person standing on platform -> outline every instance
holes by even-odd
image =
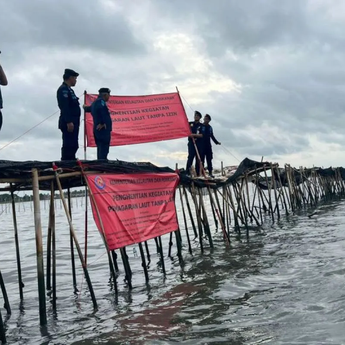
[[[76,160],[76,153],[79,147],[78,138],[79,140],[79,134],[81,110],[80,108],[79,99],[75,94],[72,88],[76,85],[79,74],[71,69],[65,69],[63,77],[63,82],[57,91],[57,101],[60,109],[59,128],[62,133],[62,137],[61,160]]]
[[[97,99],[89,106],[83,105],[84,110],[87,112],[91,112],[93,119],[93,132],[95,140],[97,147],[97,160],[107,160],[110,145],[112,128],[112,121],[109,110],[106,103],[109,99],[111,90],[107,88],[101,88],[99,91],[99,95]]]
[[[202,142],[204,127],[200,120],[202,117],[201,113],[195,110],[194,115],[194,122],[189,122],[191,130],[191,133],[188,138],[188,157],[186,166],[187,174],[190,175],[190,169],[193,163],[194,158],[196,158],[196,163],[195,168],[197,176],[201,175],[200,174],[200,162],[198,158],[198,154],[201,159],[203,146]],[[199,150],[197,155],[196,149]]]
[[[206,114],[204,118],[204,123],[203,121],[204,129],[203,142],[202,159],[202,163],[204,167],[205,157],[206,159],[208,172],[210,177],[215,177],[212,175],[213,169],[212,163],[213,155],[211,142],[211,138],[216,145],[221,145],[221,143],[214,137],[213,130],[212,126],[208,123],[211,121],[211,116],[207,114]]]
[[[8,81],[5,73],[0,63],[0,84],[1,86],[5,86],[8,85]],[[0,130],[1,130],[3,122],[2,107],[3,109],[3,101],[1,91],[1,87],[0,90]]]

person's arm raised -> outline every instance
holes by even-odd
[[[8,81],[5,73],[0,63],[0,85],[4,86],[8,85]]]

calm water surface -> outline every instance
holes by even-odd
[[[17,205],[25,300],[22,312],[20,309],[11,212],[2,207],[1,222],[1,258],[0,265],[8,292],[13,315],[6,321],[8,344],[72,344],[76,345],[107,344],[287,344],[345,344],[345,265],[344,260],[345,238],[345,201],[336,201],[318,206],[318,215],[309,219],[305,211],[271,226],[268,222],[262,231],[251,232],[250,240],[232,238],[231,248],[226,248],[220,232],[213,231],[215,249],[206,248],[202,255],[195,242],[193,256],[188,255],[186,240],[184,244],[184,264],[181,268],[175,254],[177,249],[173,246],[174,260],[166,259],[167,276],[164,280],[159,264],[154,242],[150,241],[151,260],[149,286],[145,285],[138,248],[129,248],[128,252],[133,273],[133,290],[129,293],[123,281],[122,266],[120,262],[119,293],[117,299],[109,284],[109,273],[105,251],[90,212],[89,217],[89,269],[100,311],[93,313],[92,305],[80,265],[77,260],[77,278],[80,294],[76,297],[73,293],[69,246],[69,233],[66,218],[57,200],[57,310],[56,316],[52,311],[50,302],[47,298],[48,318],[48,327],[39,328],[37,281],[34,222],[30,204]],[[73,219],[81,244],[84,248],[84,199],[73,199]],[[41,202],[44,248],[46,243],[48,203]],[[3,317],[6,311],[2,308]]]

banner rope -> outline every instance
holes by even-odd
[[[222,145],[220,145],[225,151],[226,152],[236,159],[238,162],[242,162],[240,160],[227,149]],[[181,95],[181,96],[186,104],[187,104],[192,111],[194,111],[194,110],[190,105],[182,94]]]
[[[6,144],[0,148],[0,151],[9,146],[13,143],[17,141],[17,140],[21,138],[28,133],[43,123],[57,114],[60,110],[57,110],[52,114],[47,117],[20,135]],[[83,94],[78,97],[80,98]]]
[[[81,280],[80,286],[80,290],[78,296],[78,298],[79,300],[82,293],[84,278],[84,272],[81,272],[80,277],[79,275],[80,282]],[[105,251],[104,253],[100,255],[100,256],[90,263],[88,264],[88,268],[94,264],[103,257],[106,253]]]

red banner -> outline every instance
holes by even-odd
[[[107,104],[110,111],[113,124],[110,146],[118,146],[145,143],[182,138],[187,137],[190,133],[190,128],[183,104],[178,93],[161,94],[141,96],[111,96]],[[93,134],[93,119],[91,113],[86,113],[85,117],[86,125],[87,146],[92,148],[96,146]],[[90,105],[96,100],[98,96],[93,94],[85,94],[85,104]]]
[[[113,250],[144,241],[169,233],[178,229],[178,225],[175,204],[175,191],[179,181],[179,176],[175,173],[140,173],[136,174],[116,174],[86,175],[87,180],[95,201],[96,207],[91,199],[93,214],[96,224],[100,232],[103,233],[101,224],[98,217],[97,208],[100,215],[104,230],[105,237],[109,250]]]

